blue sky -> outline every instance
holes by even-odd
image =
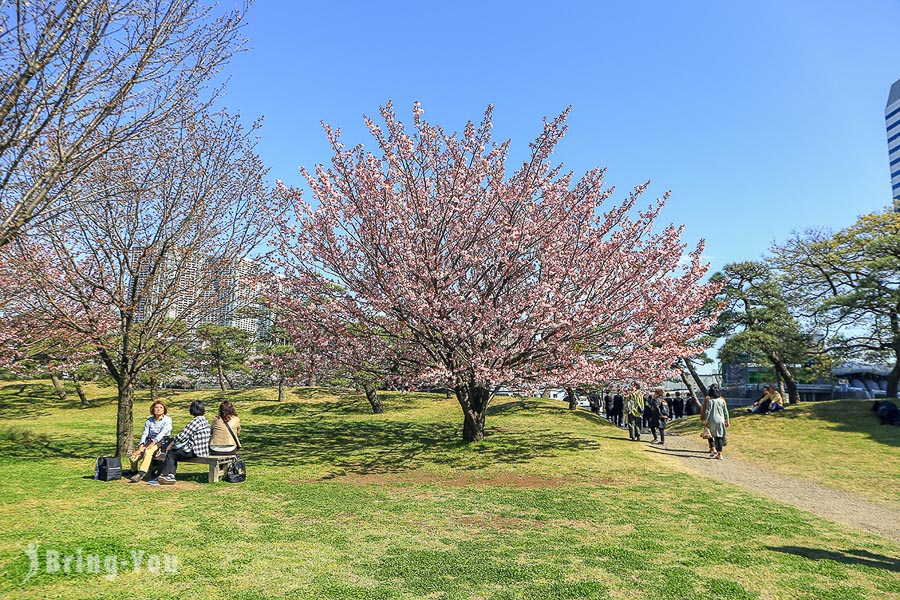
[[[685,240],[707,239],[707,258],[715,269],[730,261],[759,259],[773,240],[784,240],[791,230],[809,227],[844,227],[859,215],[883,208],[891,202],[884,111],[890,84],[900,78],[900,0],[822,1],[536,2],[361,2],[286,2],[258,0],[249,13],[246,31],[252,48],[231,61],[226,106],[249,120],[265,116],[259,149],[272,177],[300,186],[299,168],[331,159],[319,121],[342,128],[345,143],[373,146],[361,119],[390,99],[403,120],[410,121],[413,101],[422,101],[426,118],[450,131],[461,130],[467,120],[479,121],[487,104],[494,104],[494,139],[513,139],[513,157],[520,157],[540,130],[542,116],[554,116],[571,103],[569,131],[552,158],[578,173],[603,165],[619,199],[634,186],[651,178],[653,196],[673,190],[662,221],[686,225]]]

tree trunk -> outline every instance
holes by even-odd
[[[797,382],[789,368],[781,359],[777,353],[770,351],[767,354],[775,369],[777,374],[781,377],[787,389],[787,393],[790,404],[797,404],[801,402],[797,385]]]
[[[230,389],[234,390],[235,388],[234,382],[232,380],[229,376],[227,372],[228,371],[223,370],[223,375],[228,385],[229,389]]]
[[[149,379],[149,386],[150,398],[151,406],[156,400],[156,391],[158,382],[154,376]]]
[[[316,375],[313,373],[309,373],[307,376],[306,385],[310,387],[312,387],[316,386],[317,382]]]
[[[573,389],[569,387],[565,388],[568,400],[568,409],[573,410],[577,408],[577,400]]]
[[[484,437],[484,431],[486,412],[490,400],[491,394],[489,389],[470,382],[468,383],[458,383],[454,389],[459,403],[464,413],[463,441],[468,442],[481,441]]]
[[[896,398],[898,390],[898,382],[900,382],[900,356],[898,356],[894,366],[888,376],[886,395],[887,398]]]
[[[898,394],[898,384],[900,384],[900,312],[898,312],[898,307],[896,307],[892,310],[889,318],[890,328],[892,335],[892,342],[890,346],[894,353],[895,359],[895,364],[888,376],[886,395],[887,398],[897,398]]]
[[[704,397],[708,396],[708,389],[703,382],[696,370],[692,362],[689,358],[682,358],[682,362],[684,363],[691,375],[691,376],[701,393]]]
[[[80,382],[78,375],[73,370],[73,383],[77,394],[81,402],[82,406],[89,407],[89,403],[86,397]]]
[[[688,380],[687,375],[684,370],[680,370],[680,376],[682,381],[686,387],[690,400],[692,400],[696,409],[697,413],[702,409],[702,405],[699,401],[695,393]],[[692,414],[694,411],[691,411]]]
[[[277,401],[280,403],[284,401],[284,377],[280,377],[278,383],[278,394]]]
[[[52,383],[57,393],[57,395],[60,401],[64,401],[67,400],[67,393],[63,384],[60,380],[55,370],[49,368],[49,372],[51,379]]]
[[[382,414],[384,410],[383,404],[380,398],[378,397],[376,388],[367,382],[364,386],[365,395],[372,408],[373,414]]]
[[[221,363],[217,363],[217,373],[221,391],[224,392],[226,391],[224,373]]]
[[[117,380],[118,396],[117,419],[116,446],[116,455],[121,457],[130,455],[134,451],[133,428],[133,407],[135,386],[133,380],[126,376],[120,376]]]

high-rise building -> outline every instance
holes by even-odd
[[[181,320],[190,331],[204,323],[235,327],[256,336],[264,324],[265,310],[260,300],[262,285],[259,281],[261,272],[258,264],[248,259],[226,259],[200,255],[194,252],[170,250],[162,256],[156,256],[151,249],[139,248],[134,253],[133,263],[139,265],[134,288],[137,292],[135,318],[139,323],[153,314]]]
[[[891,177],[892,194],[895,210],[900,206],[900,80],[896,80],[891,87],[885,111],[886,126],[888,143],[889,161]]]

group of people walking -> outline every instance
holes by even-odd
[[[218,454],[234,454],[240,447],[239,435],[241,427],[240,420],[232,403],[226,400],[219,405],[218,415],[211,425],[205,416],[206,408],[202,401],[192,401],[188,410],[192,418],[177,436],[171,438],[172,420],[168,415],[168,408],[164,402],[157,400],[150,406],[150,417],[146,420],[138,447],[130,456],[132,476],[128,482],[137,483],[147,478],[154,460],[163,461],[158,477],[147,482],[152,485],[175,485],[178,462]]]
[[[645,394],[635,382],[631,391],[624,395],[618,391],[602,396],[592,393],[588,398],[591,410],[600,416],[602,408],[606,418],[618,427],[627,428],[630,441],[641,441],[642,434],[648,431],[652,436],[651,444],[665,446],[666,423],[693,413],[694,403],[690,397],[682,396],[680,392],[666,393],[661,389],[656,389],[650,394]],[[724,447],[727,443],[727,428],[731,425],[727,405],[719,390],[718,386],[714,384],[708,390],[700,411],[701,421],[704,427],[704,434],[708,435],[709,453],[711,458],[723,460]],[[771,410],[770,405],[781,405],[780,395],[776,400],[767,396],[775,389],[765,385],[766,396],[753,406],[761,405],[761,410]]]
[[[596,414],[604,416],[608,420],[620,427],[626,427],[623,423],[626,419],[625,396],[617,390],[603,395],[596,393],[588,394],[588,400],[591,411]],[[687,415],[693,414],[691,407],[691,399],[687,396],[682,396],[680,391],[675,391],[674,395],[665,392],[662,398],[666,403],[669,419],[680,419]],[[642,424],[644,428],[649,428],[652,417],[652,400],[657,397],[655,391],[653,395],[645,395],[643,405],[645,407],[642,413]],[[656,390],[662,395],[663,390]]]

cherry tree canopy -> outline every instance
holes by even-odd
[[[305,203],[299,190],[279,188],[294,200],[298,227],[281,221],[281,253],[292,277],[354,327],[356,337],[362,327],[394,339],[404,358],[416,362],[408,377],[452,386],[465,414],[464,440],[478,440],[483,436],[484,414],[494,390],[501,385],[537,386],[551,383],[665,379],[676,359],[698,353],[686,343],[709,327],[712,320],[691,318],[716,290],[700,281],[708,268],[701,263],[702,243],[688,253],[679,227],[653,228],[665,200],[658,200],[645,210],[635,210],[646,184],[635,188],[623,202],[609,201],[614,188],[604,185],[604,169],[593,169],[579,179],[550,164],[549,156],[565,133],[568,110],[548,122],[531,146],[530,157],[514,172],[506,173],[509,143],[491,143],[491,106],[478,126],[470,122],[458,136],[426,122],[419,104],[413,108],[413,132],[407,132],[389,104],[381,109],[384,126],[365,120],[381,151],[380,158],[358,146],[345,150],[338,130],[324,126],[334,152],[331,168],[320,165],[313,172],[303,171],[316,205]]]

